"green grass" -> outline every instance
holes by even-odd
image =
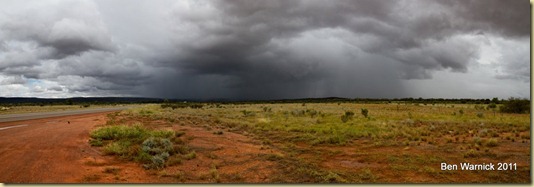
[[[180,138],[176,136],[174,131],[166,130],[149,130],[140,123],[132,125],[115,125],[105,126],[92,131],[90,135],[91,139],[89,142],[92,146],[103,146],[102,151],[108,155],[116,155],[128,160],[132,160],[138,162],[143,163],[146,169],[160,169],[166,166],[166,162],[173,154],[190,154],[185,145],[179,145],[184,143]],[[176,162],[182,162],[174,159],[171,164],[176,164]],[[193,159],[194,157],[186,155],[188,159]],[[172,144],[177,143],[177,145]]]
[[[184,159],[189,160],[196,158],[196,152],[195,151],[191,151],[193,152],[188,153],[183,156]]]
[[[498,146],[498,140],[494,138],[489,139],[486,143],[486,146],[490,147],[494,147]]]
[[[442,181],[452,180],[452,175],[445,175],[433,166],[451,159],[455,161],[487,159],[501,158],[506,154],[495,150],[511,143],[528,143],[530,139],[530,114],[513,114],[496,112],[485,105],[461,104],[438,104],[432,105],[404,103],[376,104],[348,103],[290,103],[286,104],[206,104],[201,108],[186,107],[182,108],[161,107],[157,105],[148,105],[141,108],[128,110],[121,113],[137,119],[165,120],[172,125],[188,125],[218,129],[224,129],[224,133],[241,133],[256,139],[264,146],[276,150],[280,150],[284,153],[259,156],[266,160],[276,162],[282,171],[280,176],[274,176],[273,181],[286,182],[364,182],[385,181],[382,174],[373,168],[362,168],[349,172],[321,168],[316,160],[304,160],[297,158],[307,152],[304,148],[297,146],[283,147],[290,145],[300,145],[316,151],[320,155],[325,151],[320,148],[346,148],[365,149],[367,154],[362,160],[373,163],[390,163],[387,169],[391,169],[401,175],[407,172],[414,174],[434,177]],[[185,160],[196,157],[196,152],[190,152],[188,147],[181,144],[181,140],[170,139],[174,143],[173,152],[180,155],[180,159]],[[383,149],[400,151],[404,148],[413,149],[418,149],[421,153],[388,159],[390,155],[372,151]],[[180,138],[182,134],[175,132],[174,134],[164,133],[150,133],[165,137],[170,135]],[[471,176],[483,176],[472,180],[487,178],[486,174],[467,174]],[[128,133],[118,133],[112,136],[129,136]],[[108,140],[101,138],[103,144]],[[213,134],[220,134],[215,129]],[[187,141],[189,137],[181,137]],[[117,152],[125,151],[117,148]],[[420,155],[424,153],[430,156]]]
[[[219,173],[216,166],[214,165],[212,165],[212,166],[209,172],[210,172],[210,174],[213,180],[214,180],[218,183],[222,182],[221,181]]]
[[[97,129],[91,133],[90,137],[94,139],[107,140],[136,140],[138,141],[143,140],[149,136],[150,136],[150,134],[148,130],[144,128],[141,124],[137,124],[132,126],[123,125],[119,125],[109,126]]]

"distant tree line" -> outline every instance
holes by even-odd
[[[502,106],[500,107],[500,111],[506,113],[530,113],[531,104],[529,100],[524,99],[514,98],[513,97],[508,100],[504,102]]]
[[[488,99],[471,99],[467,98],[457,99],[435,98],[395,98],[391,99],[383,98],[348,98],[330,97],[325,98],[310,98],[294,99],[272,100],[256,100],[244,101],[222,102],[223,103],[248,104],[259,103],[322,103],[330,103],[334,102],[345,103],[394,103],[409,103],[432,104],[488,104],[492,103],[499,104],[506,100],[496,98]]]
[[[86,97],[64,98],[36,98],[16,97],[10,98],[0,97],[0,105],[5,106],[37,106],[60,105],[79,105],[85,107],[92,105],[99,105],[122,104],[149,103],[160,103],[164,101],[163,99],[145,98],[121,97]]]
[[[0,105],[5,106],[15,106],[30,105],[34,106],[57,105],[79,105],[83,107],[87,107],[91,105],[128,104],[157,103],[162,103],[162,108],[202,108],[203,103],[218,104],[251,104],[302,103],[304,107],[306,103],[408,103],[431,104],[487,104],[489,108],[496,109],[498,104],[499,111],[507,113],[530,113],[530,99],[510,98],[507,100],[495,98],[489,99],[471,99],[467,98],[457,99],[435,98],[395,98],[391,99],[371,98],[341,98],[337,97],[317,98],[288,99],[278,100],[260,100],[238,101],[221,101],[215,100],[207,101],[151,98],[121,97],[86,97],[64,98],[28,98],[22,97],[10,98],[0,97]]]

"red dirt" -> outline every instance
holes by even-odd
[[[0,130],[0,182],[7,183],[217,183],[269,183],[272,175],[278,173],[275,161],[269,161],[264,157],[270,154],[282,155],[278,149],[272,149],[249,137],[219,128],[211,122],[195,118],[175,123],[170,123],[159,120],[141,120],[144,124],[153,127],[172,129],[187,132],[182,138],[191,149],[196,152],[196,158],[184,161],[180,164],[168,167],[162,170],[144,170],[139,163],[122,160],[113,156],[104,156],[99,149],[88,144],[89,134],[96,127],[106,123],[106,113],[100,113],[14,122],[0,123],[0,128],[21,125],[25,126]],[[317,163],[320,168],[347,173],[358,174],[362,171],[369,170],[381,181],[397,183],[460,182],[475,182],[486,179],[492,173],[486,172],[481,177],[480,173],[463,171],[444,173],[439,171],[439,164],[420,166],[421,171],[415,170],[394,169],[395,166],[411,165],[402,161],[390,161],[396,157],[401,160],[404,155],[428,159],[425,155],[435,152],[443,152],[440,156],[448,162],[455,163],[468,161],[479,162],[516,162],[521,168],[530,168],[530,153],[530,141],[522,143],[516,142],[502,142],[491,150],[498,157],[462,158],[466,148],[449,152],[438,151],[435,146],[424,142],[420,145],[400,146],[374,146],[367,140],[359,140],[344,146],[314,146],[298,143],[296,148],[307,151],[297,157]],[[517,174],[523,178],[529,178],[530,170],[515,172],[499,172],[503,177],[502,181],[506,181],[506,177],[513,177]],[[449,143],[452,147],[465,146],[460,143]],[[213,133],[217,131],[223,131],[222,135]],[[443,140],[435,143],[448,144]],[[126,124],[136,121],[121,121]],[[426,173],[425,169],[436,170]]]
[[[202,119],[192,118],[190,121],[186,120],[176,123],[170,123],[165,121],[145,119],[121,120],[121,124],[127,124],[140,122],[150,127],[185,132],[185,135],[181,137],[192,150],[196,152],[196,158],[189,160],[184,160],[181,164],[167,167],[160,171],[150,170],[145,172],[153,178],[158,178],[158,183],[174,183],[178,182],[189,183],[269,183],[269,176],[273,174],[276,162],[261,158],[269,154],[280,154],[280,152],[272,149],[251,138],[240,134],[227,131]],[[215,132],[222,131],[222,134],[215,134]],[[214,177],[215,170],[219,177]]]
[[[0,182],[9,183],[47,183],[74,182],[74,178],[82,175],[84,170],[79,169],[84,166],[81,160],[91,156],[98,156],[98,153],[88,145],[87,140],[90,129],[95,125],[101,123],[105,120],[105,113],[91,114],[41,119],[23,121],[0,123],[1,127],[21,125],[28,125],[20,127],[0,130],[0,135],[1,139],[0,144],[0,174]]]
[[[184,160],[182,164],[168,167],[163,170],[144,170],[139,163],[125,161],[113,156],[104,156],[99,149],[88,144],[90,131],[100,125],[104,124],[107,120],[106,113],[100,113],[13,122],[0,123],[0,127],[27,125],[15,128],[0,130],[0,174],[0,182],[5,183],[174,183],[178,182],[199,183],[232,182],[265,183],[272,172],[272,168],[275,163],[264,159],[257,160],[259,155],[273,153],[271,149],[263,149],[260,144],[245,136],[226,131],[221,135],[217,135],[201,127],[170,125],[172,128],[186,132],[183,138],[191,148],[197,153],[197,158],[190,160]],[[215,174],[221,176],[216,179]],[[214,174],[213,168],[217,168]]]
[[[529,172],[524,170],[530,168],[529,151],[530,141],[523,143],[519,143],[501,142],[500,145],[491,149],[491,153],[496,154],[495,158],[485,156],[481,156],[476,158],[463,158],[464,151],[458,151],[446,152],[433,145],[426,144],[405,146],[374,146],[365,141],[357,141],[345,146],[326,145],[318,146],[299,145],[299,149],[312,150],[323,154],[320,155],[312,154],[303,154],[299,157],[310,160],[322,157],[318,162],[321,167],[330,170],[351,173],[357,172],[363,169],[371,169],[380,180],[385,180],[392,183],[424,183],[465,182],[474,183],[484,181],[491,172],[499,174],[499,177],[508,178],[514,177],[513,180],[521,180],[529,178]],[[438,173],[447,173],[440,171],[440,163],[430,164],[422,164],[418,166],[418,170],[397,170],[391,166],[411,165],[420,161],[415,158],[426,158],[422,161],[429,161],[431,155],[443,158],[445,162],[450,163],[458,164],[462,162],[477,163],[517,163],[518,172],[506,171],[489,171],[483,172],[461,171],[454,171],[439,177]],[[391,157],[406,157],[412,159],[410,164],[402,160],[393,163],[388,159]],[[446,144],[445,140],[437,142],[441,144]],[[434,172],[426,172],[425,169],[430,169]],[[441,154],[435,155],[436,152],[440,152]]]

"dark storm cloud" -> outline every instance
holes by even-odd
[[[399,96],[404,94],[398,79],[431,79],[434,71],[447,70],[466,73],[469,65],[479,57],[479,44],[475,39],[461,36],[482,34],[499,35],[506,37],[528,37],[528,23],[529,3],[516,1],[507,6],[499,1],[470,1],[465,4],[461,1],[443,3],[431,1],[269,1],[222,1],[215,1],[190,3],[191,9],[184,9],[180,6],[173,12],[175,28],[175,42],[179,55],[161,62],[185,73],[181,79],[194,75],[215,75],[232,77],[223,83],[235,90],[240,90],[245,95],[260,95],[266,92],[274,94],[278,90],[291,90],[295,97],[315,96],[312,91],[315,83],[326,80],[328,84],[343,87],[350,86],[334,81],[334,77],[339,76],[339,69],[353,69],[342,77],[353,81],[354,85],[363,89],[353,91],[345,89],[353,95],[363,96],[364,90],[373,90],[374,85],[388,84],[389,88],[381,91],[394,90]],[[392,73],[397,76],[383,76],[387,71],[377,68],[361,71],[362,63],[379,60],[397,69]],[[367,85],[360,81],[353,79],[349,74],[367,74],[374,79],[375,84]],[[343,53],[329,54],[329,48],[335,48]]]
[[[483,59],[482,48],[488,41],[503,40],[505,46],[520,46],[502,50],[501,63],[496,63],[494,77],[511,80],[530,80],[530,72],[521,67],[528,65],[529,57],[525,57],[530,31],[530,4],[524,1],[476,0],[433,1],[423,0],[399,1],[373,0],[266,0],[160,1],[156,3],[133,4],[128,1],[86,1],[37,1],[25,4],[8,1],[6,8],[0,8],[0,76],[12,77],[22,75],[27,78],[51,81],[48,90],[71,93],[118,94],[176,98],[206,98],[263,99],[336,96],[349,97],[405,97],[414,95],[402,84],[413,79],[431,80],[437,72],[468,73]],[[12,78],[3,78],[8,83]],[[456,81],[452,75],[449,80]]]
[[[452,0],[450,1],[437,1],[435,2],[443,4],[452,9],[453,13],[459,17],[463,18],[463,26],[468,27],[473,27],[469,29],[484,29],[483,32],[485,31],[499,33],[509,36],[518,37],[525,37],[530,35],[530,18],[531,14],[530,9],[530,1],[509,1],[491,0],[487,1],[475,0]]]

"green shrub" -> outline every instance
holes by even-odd
[[[121,156],[127,154],[131,145],[131,142],[127,140],[119,140],[121,141],[113,142],[105,146],[103,150],[105,154],[112,155],[117,155]]]
[[[182,145],[174,145],[173,148],[173,153],[178,154],[186,154],[190,152],[188,151],[190,151],[188,146]]]
[[[165,165],[165,161],[169,158],[170,154],[173,150],[173,146],[171,141],[169,139],[163,138],[153,137],[151,137],[147,139],[142,143],[142,152],[144,152],[152,156],[150,159],[151,162],[147,164],[143,165],[146,169],[160,169],[164,167]]]
[[[152,116],[150,115],[154,114],[154,111],[142,109],[139,111],[139,114],[142,116]]]
[[[178,165],[182,163],[182,159],[179,157],[174,156],[172,157],[171,157],[167,160],[165,164],[167,165],[165,166],[171,166]]]
[[[151,155],[156,155],[160,154],[167,153],[167,154],[173,150],[173,146],[171,141],[169,139],[163,138],[153,137],[151,137],[147,139],[142,143],[142,151],[149,153]]]
[[[196,152],[194,151],[191,152],[185,155],[184,156],[183,158],[187,160],[190,160],[196,158]]]
[[[490,109],[494,109],[498,106],[494,103],[490,103],[487,108]]]
[[[530,111],[530,101],[525,99],[514,98],[512,97],[501,106],[500,111],[506,113],[529,113]]]
[[[478,137],[476,137],[473,139],[473,143],[477,145],[482,145],[482,139]]]
[[[153,156],[145,152],[141,151],[139,151],[137,155],[134,159],[135,161],[143,163],[150,163],[152,157]]]
[[[280,160],[284,158],[283,155],[277,154],[267,154],[262,156],[265,157],[266,160],[271,161],[276,161]]]
[[[90,134],[90,137],[94,139],[109,140],[133,139],[144,139],[148,134],[146,129],[140,125],[131,126],[121,125],[114,125],[112,126],[108,126],[100,128],[94,131]]]
[[[315,118],[313,117],[317,116],[318,112],[315,110],[311,109],[307,109],[306,112],[306,113],[310,115],[310,117]]]
[[[101,139],[91,139],[90,138],[89,143],[91,146],[95,146],[98,147],[103,146],[103,143]]]
[[[368,116],[368,111],[369,113],[368,109],[364,108],[361,108],[361,114],[365,117],[367,118]]]
[[[498,140],[494,138],[491,138],[491,140],[490,138],[486,144],[486,146],[490,147],[494,147],[498,146]]]
[[[262,108],[264,112],[271,112],[271,108],[269,107],[264,107]]]
[[[199,109],[203,107],[203,104],[190,104],[189,107],[193,109]]]
[[[347,116],[343,115],[340,117],[343,123],[346,123],[349,119]]]
[[[465,154],[464,152],[464,158],[470,158],[477,157],[479,156],[478,152],[472,149],[468,150]]]
[[[159,155],[154,155],[156,156],[152,156],[151,161],[149,164],[145,164],[142,166],[146,169],[160,169],[164,167],[165,163],[165,158]]]
[[[147,169],[160,169],[165,167],[165,162],[172,154],[176,153],[185,154],[189,152],[186,146],[181,145],[179,149],[174,146],[170,139],[177,139],[181,141],[178,143],[184,143],[177,136],[183,135],[183,133],[175,133],[174,131],[162,130],[157,130],[153,131],[145,129],[142,125],[129,126],[121,125],[114,125],[100,128],[93,131],[90,135],[92,139],[88,142],[94,146],[101,146],[107,143],[103,148],[103,153],[110,155],[117,155],[130,160],[143,163],[143,167]],[[197,155],[189,155],[190,159],[193,159]]]
[[[343,123],[347,122],[347,121],[351,120],[354,115],[354,113],[350,111],[346,111],[344,115],[341,116],[341,119]]]

